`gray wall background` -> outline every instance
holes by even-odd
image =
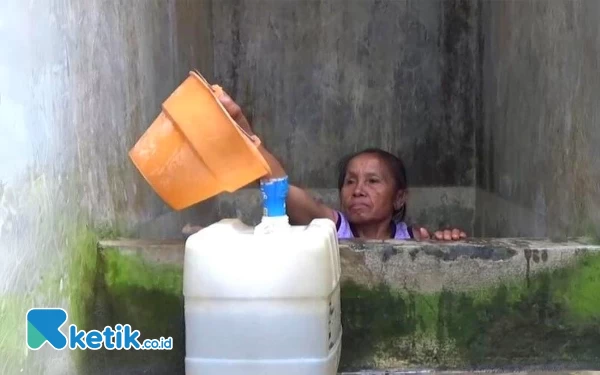
[[[482,66],[484,117],[477,134],[479,159],[478,184],[481,189],[477,201],[477,229],[482,235],[501,236],[563,236],[600,233],[600,76],[598,72],[600,65],[600,2],[593,0],[571,1],[551,0],[547,1],[491,1],[483,3],[483,23],[484,49]]]
[[[239,101],[253,121],[256,130],[285,166],[293,181],[309,188],[336,188],[337,164],[343,155],[367,147],[380,147],[401,156],[407,164],[409,183],[414,186],[473,186],[475,179],[475,145],[474,130],[478,114],[476,103],[479,76],[474,68],[478,61],[477,25],[479,6],[477,1],[291,1],[261,0],[255,1],[226,0],[213,2],[214,78]]]

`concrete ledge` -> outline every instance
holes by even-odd
[[[599,248],[582,240],[561,243],[532,239],[486,239],[453,243],[400,241],[370,242],[342,242],[340,248],[344,280],[352,280],[362,285],[373,286],[383,283],[393,287],[420,293],[428,293],[446,291],[461,291],[476,290],[499,283],[521,279],[526,281],[537,273],[567,266],[576,256]]]
[[[421,368],[466,370],[537,367],[544,370],[571,369],[600,369],[600,247],[579,239],[559,243],[536,239],[483,239],[454,243],[399,241],[340,241],[342,267],[342,316],[344,328],[343,350],[340,371],[350,374],[378,374],[382,371],[403,371]],[[184,341],[182,284],[183,241],[153,242],[125,239],[100,243],[104,265],[100,275],[96,323],[100,328],[109,323],[130,323],[148,337],[173,336],[178,346],[170,353],[103,353],[105,363],[154,363],[158,366],[171,366],[173,373],[183,373]],[[100,373],[102,361],[95,360],[92,367]]]
[[[374,241],[340,240],[340,250],[342,269],[342,281],[353,281],[369,287],[383,283],[398,288],[424,293],[446,290],[465,291],[520,278],[526,280],[537,273],[567,266],[578,256],[600,248],[583,239],[576,239],[566,242],[554,242],[542,239],[474,239],[466,241],[448,243],[433,241],[424,242],[406,241]],[[139,256],[148,261],[162,264],[183,265],[185,242],[177,240],[159,241],[127,239],[101,241],[100,248],[116,248],[123,254]]]

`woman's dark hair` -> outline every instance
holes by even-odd
[[[368,148],[346,156],[342,159],[339,165],[338,186],[338,190],[341,191],[345,180],[348,165],[352,159],[360,155],[367,154],[373,154],[380,158],[386,164],[394,179],[397,190],[404,190],[408,187],[406,174],[406,170],[404,164],[400,158],[388,152],[378,148]],[[406,214],[406,203],[398,210],[394,209],[393,218],[396,221],[403,221]]]

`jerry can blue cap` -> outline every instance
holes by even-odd
[[[263,203],[263,216],[272,217],[286,216],[286,200],[289,188],[287,176],[281,178],[261,179],[260,184],[260,188],[262,193]]]

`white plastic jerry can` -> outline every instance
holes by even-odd
[[[184,272],[186,375],[333,375],[338,372],[342,333],[340,307],[340,269],[339,250],[335,224],[329,219],[316,219],[306,226],[290,226],[285,211],[285,199],[287,192],[287,178],[261,182],[265,210],[263,221],[256,228],[245,225],[237,219],[225,219],[205,228],[188,238],[185,253]]]

